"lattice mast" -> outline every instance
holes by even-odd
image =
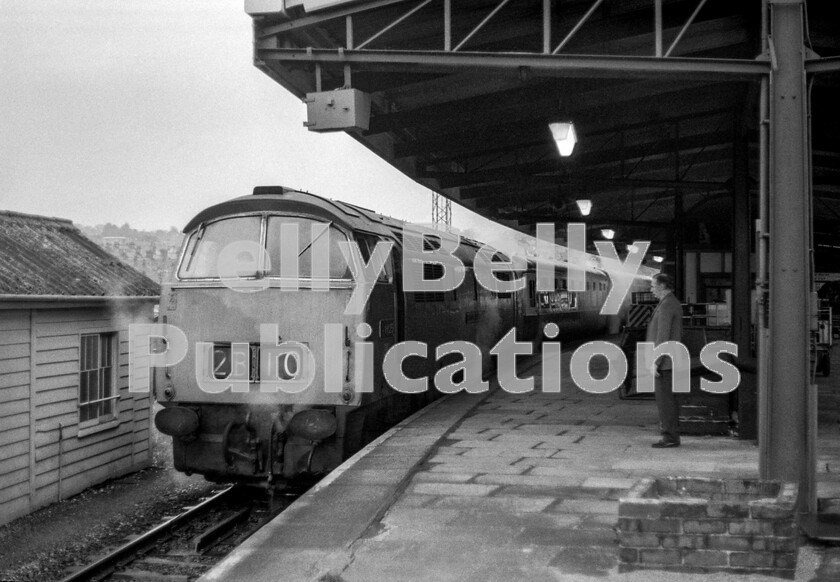
[[[451,227],[452,218],[451,201],[437,193],[433,193],[433,215],[432,220],[435,228],[442,230],[449,231]]]

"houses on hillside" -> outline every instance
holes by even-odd
[[[85,236],[101,246],[124,263],[145,274],[154,281],[161,283],[168,281],[180,252],[183,235],[173,228],[168,231],[139,231],[132,229],[127,225],[118,229],[113,225],[107,224],[93,227],[87,226],[80,227]],[[105,233],[116,231],[123,234],[106,235]]]
[[[132,323],[151,323],[160,290],[157,283],[117,259],[85,237],[69,220],[0,211],[0,524],[74,494],[94,484],[147,466],[150,462],[150,395],[128,392],[128,326]]]

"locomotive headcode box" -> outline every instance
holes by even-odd
[[[328,131],[336,131],[348,129],[360,129],[367,130],[369,126],[370,108],[370,95],[356,89],[339,89],[325,92],[307,93],[306,100],[308,121],[303,123],[311,131],[321,132]]]

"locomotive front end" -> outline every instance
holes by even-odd
[[[157,428],[173,438],[174,467],[187,474],[199,473],[211,480],[245,482],[257,485],[279,486],[298,476],[325,472],[340,464],[349,449],[358,448],[359,428],[353,426],[351,413],[360,403],[354,360],[354,347],[364,315],[345,314],[354,284],[338,243],[352,239],[352,232],[317,205],[306,204],[300,197],[254,196],[225,203],[202,212],[185,230],[187,236],[177,271],[161,297],[161,318],[169,347],[186,339],[186,354],[177,363],[155,370],[155,397],[163,407],[154,418]]]

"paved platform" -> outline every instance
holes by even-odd
[[[483,582],[597,580],[656,581],[779,580],[763,575],[685,574],[652,570],[619,573],[617,555],[618,501],[640,477],[660,476],[757,477],[759,448],[752,442],[729,437],[684,436],[680,449],[651,449],[650,444],[658,439],[658,421],[654,401],[618,399],[617,395],[591,395],[576,388],[565,373],[562,394],[544,394],[538,390],[517,396],[498,389],[484,395],[453,395],[435,402],[370,444],[271,522],[200,580],[204,581],[304,581],[339,582],[404,581],[466,581]],[[819,481],[820,497],[840,497],[840,383],[836,373],[821,386]],[[840,549],[805,541],[800,551],[796,580],[840,580]],[[566,372],[570,352],[563,353]]]

